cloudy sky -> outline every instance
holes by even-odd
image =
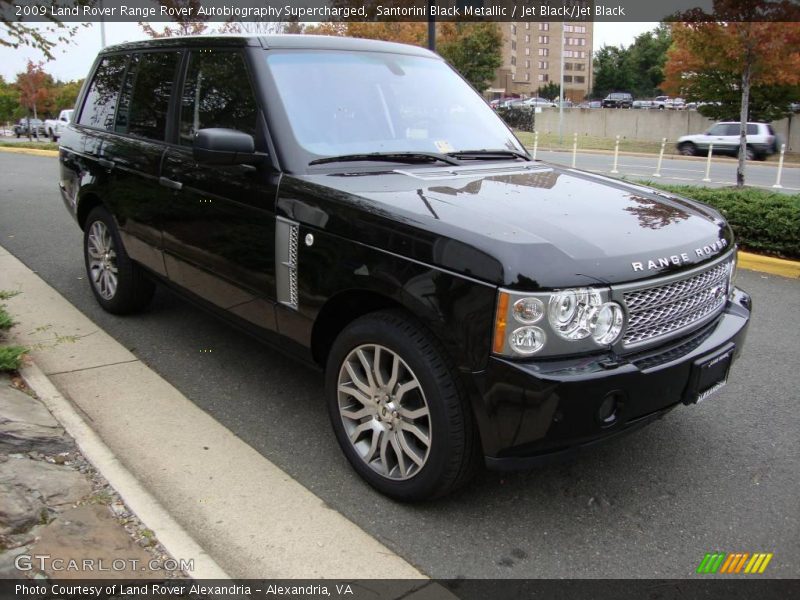
[[[56,50],[54,60],[45,64],[45,70],[58,79],[71,80],[85,77],[101,45],[100,25],[95,23],[87,27],[81,27],[73,39],[74,43]],[[594,27],[594,50],[599,49],[603,45],[631,44],[636,35],[654,28],[658,23],[616,22],[597,22]],[[28,59],[38,61],[44,59],[41,53],[25,47],[16,50],[0,46],[0,75],[8,81],[13,80],[17,73],[24,70]],[[105,24],[106,41],[108,45],[141,39],[145,36],[137,23],[126,23],[110,22]]]

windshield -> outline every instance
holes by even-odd
[[[430,152],[445,153],[467,150],[500,149],[524,152],[514,136],[484,100],[440,59],[373,52],[305,51],[268,54],[267,60],[292,131],[299,145],[314,158],[378,152]]]

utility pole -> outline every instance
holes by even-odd
[[[103,14],[103,0],[99,0],[99,5],[101,17],[100,18],[101,45],[101,49],[104,49],[106,47],[106,43],[105,26]]]
[[[435,53],[436,49],[436,33],[435,18],[433,15],[433,7],[436,0],[428,0],[428,49]]]
[[[563,143],[563,115],[564,93],[564,64],[565,42],[564,22],[562,20],[561,27],[560,75],[559,92],[559,143]]]

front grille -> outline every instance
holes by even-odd
[[[628,324],[623,337],[623,345],[629,347],[657,340],[662,337],[681,332],[721,311],[725,304],[728,291],[731,266],[731,260],[726,260],[692,276],[662,285],[657,285],[625,292],[623,296],[629,315]]]

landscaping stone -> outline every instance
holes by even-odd
[[[0,452],[20,452],[37,451],[50,454],[56,454],[69,450],[73,444],[43,404],[34,398],[8,385],[7,378],[3,378],[0,390]]]
[[[135,543],[123,528],[119,527],[105,506],[95,505],[85,505],[63,511],[55,521],[45,528],[40,538],[32,547],[33,554],[42,556],[46,555],[63,560],[64,570],[56,570],[49,566],[44,569],[44,573],[51,578],[68,579],[85,578],[110,579],[132,579],[146,577],[163,577],[165,572],[145,570],[153,556]],[[93,562],[90,571],[79,568],[71,570],[67,567],[72,559],[78,567],[88,560]]]
[[[90,494],[92,490],[90,484],[82,474],[70,468],[42,461],[27,459],[12,459],[0,464],[0,483],[11,484],[28,496],[37,498],[46,506],[55,508],[62,505],[76,503]]]
[[[0,534],[15,534],[31,528],[42,520],[42,512],[47,509],[41,501],[8,482],[0,482]]]

